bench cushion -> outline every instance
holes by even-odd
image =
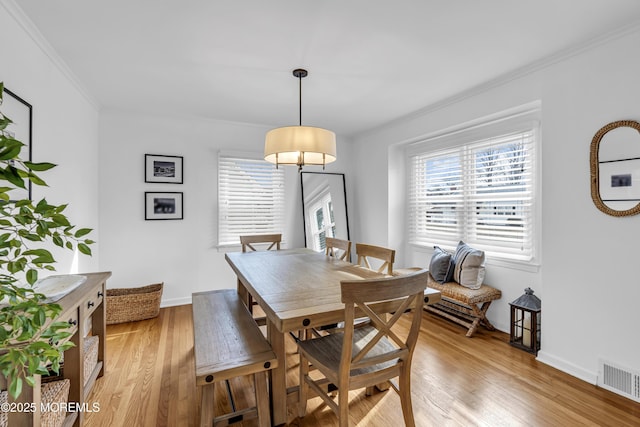
[[[466,305],[477,304],[488,301],[496,300],[501,298],[501,291],[485,284],[481,285],[479,289],[471,289],[463,286],[455,282],[438,283],[430,274],[429,276],[427,286],[440,291],[443,298],[449,298],[460,302]]]

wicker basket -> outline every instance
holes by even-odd
[[[84,348],[84,362],[83,366],[84,378],[85,386],[97,364],[99,340],[98,336],[88,336],[83,340]]]
[[[41,427],[58,427],[62,426],[67,415],[62,404],[68,402],[68,397],[70,386],[70,379],[64,379],[62,380],[49,382],[41,385],[41,402],[45,408],[58,409],[63,409],[57,412],[51,411],[46,411],[41,413]],[[0,410],[0,427],[8,427],[8,418],[6,412]],[[8,396],[7,391],[0,392],[0,404],[4,404],[8,402]],[[46,403],[50,403],[53,405],[47,406]]]
[[[142,320],[152,318],[158,316],[163,287],[163,283],[159,283],[137,288],[107,289],[106,306],[107,316],[107,324],[114,324]]]
[[[60,381],[56,381],[42,385],[41,394],[42,402],[54,402],[59,403],[68,402],[68,397],[70,386],[70,381],[65,379]],[[52,412],[43,412],[41,418],[41,427],[58,427],[62,425],[66,417],[66,411],[60,411],[56,412],[50,411]]]

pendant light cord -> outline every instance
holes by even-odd
[[[302,74],[299,74],[298,79],[299,77],[299,126],[302,126],[302,119],[301,121],[302,113],[302,93],[301,95],[302,87]]]

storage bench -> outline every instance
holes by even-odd
[[[447,282],[442,284],[433,279],[432,275],[429,275],[427,286],[440,291],[442,300],[436,304],[423,306],[425,310],[435,313],[455,322],[468,328],[466,336],[471,337],[475,332],[480,323],[489,330],[495,329],[486,317],[486,313],[492,301],[501,298],[501,291],[488,285],[483,284],[479,289],[475,290],[465,287],[455,282]]]

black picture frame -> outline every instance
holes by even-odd
[[[24,144],[19,155],[22,161],[32,161],[32,118],[33,110],[32,105],[10,90],[3,86],[2,114],[11,119],[13,123],[7,126],[2,132],[9,135]],[[32,200],[32,187],[31,182],[27,180],[25,189],[14,189],[9,192],[10,200],[15,201],[26,199]]]
[[[145,220],[181,220],[184,218],[183,211],[183,192],[145,192]]]
[[[181,156],[150,154],[145,154],[145,183],[160,183],[183,184],[183,157]]]

